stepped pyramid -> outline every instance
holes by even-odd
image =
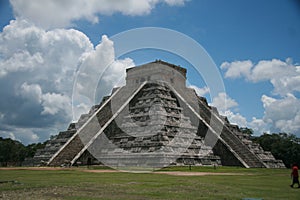
[[[111,95],[103,98],[101,103],[92,107],[89,113],[81,116],[77,123],[71,123],[67,131],[61,132],[50,140],[44,149],[38,151],[33,159],[36,164],[45,164],[52,166],[83,164],[101,164],[116,168],[129,167],[159,168],[171,165],[220,165],[249,167],[260,167],[273,168],[284,167],[282,161],[275,159],[270,152],[265,152],[259,145],[252,142],[249,137],[240,130],[238,126],[230,124],[226,117],[220,115],[215,107],[209,106],[205,98],[197,96],[194,90],[186,87],[186,69],[163,61],[159,60],[126,70],[126,86],[113,89]]]

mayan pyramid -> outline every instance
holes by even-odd
[[[104,97],[101,103],[92,107],[88,114],[82,115],[77,123],[71,123],[68,130],[61,132],[47,143],[46,147],[37,151],[33,159],[35,164],[53,166],[85,164],[99,164],[117,168],[128,167],[140,167],[159,168],[171,165],[194,165],[198,166],[211,165],[240,166],[248,168],[257,167],[273,168],[284,167],[282,161],[276,160],[270,152],[266,152],[257,144],[252,142],[247,134],[242,133],[238,126],[230,124],[226,117],[220,115],[215,107],[208,105],[206,99],[198,96],[193,89],[186,87],[186,69],[163,61],[156,61],[126,70],[126,85],[118,88],[114,88],[110,96]]]

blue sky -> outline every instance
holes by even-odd
[[[40,0],[5,0],[0,3],[0,119],[0,136],[14,138],[26,143],[43,141],[59,131],[64,130],[72,119],[72,91],[76,69],[83,67],[90,67],[95,70],[104,68],[106,63],[113,61],[115,63],[106,74],[100,96],[110,92],[117,77],[124,73],[124,68],[160,59],[188,68],[188,79],[199,94],[208,97],[210,103],[218,107],[221,114],[227,115],[232,123],[252,128],[257,135],[266,132],[286,132],[300,135],[300,4],[297,0],[249,1],[243,0],[159,0],[97,1],[97,3],[83,3],[76,0],[71,4],[66,1],[53,1],[42,4]],[[148,49],[130,53],[119,58],[114,58],[114,46],[109,38],[124,31],[143,27],[159,27],[174,30],[184,34],[198,42],[209,54],[218,68],[225,86],[226,93],[210,99],[209,88],[186,60],[168,52]],[[78,105],[78,113],[88,111],[89,103]],[[221,102],[224,97],[228,101],[225,109]]]

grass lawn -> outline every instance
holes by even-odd
[[[44,170],[20,169],[0,170],[0,199],[119,199],[209,199],[218,200],[225,199],[230,200],[248,198],[261,198],[265,200],[288,199],[300,199],[300,189],[293,189],[289,187],[290,181],[290,169],[248,169],[232,167],[218,167],[216,170],[210,167],[193,167],[190,171],[188,167],[173,167],[160,170],[164,173],[177,171],[180,172],[192,172],[222,173],[218,175],[192,176],[184,176],[153,173],[144,173],[106,172],[102,170],[98,173],[86,171],[82,168],[51,170],[52,169]],[[3,183],[3,181],[17,181],[13,182]],[[231,175],[225,174],[230,172]]]

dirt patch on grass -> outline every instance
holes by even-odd
[[[228,173],[212,172],[185,172],[173,171],[170,171],[166,172],[153,172],[156,174],[165,174],[177,176],[199,176],[216,175],[249,175],[251,174],[239,173]]]
[[[49,171],[69,170],[72,171],[79,171],[93,173],[111,173],[122,172],[124,171],[120,171],[111,169],[97,169],[77,168],[73,168],[75,167],[70,168],[52,167],[9,167],[5,168],[0,168],[0,170],[24,170]],[[210,172],[190,172],[170,171],[157,171],[155,172],[148,172],[146,173],[163,174],[177,176],[205,176],[214,175],[212,176],[221,175],[227,175],[231,176],[236,175],[252,175],[248,173],[234,173]],[[126,172],[130,172],[132,171],[128,171]],[[142,173],[144,172],[140,172],[138,173]]]
[[[72,170],[75,168],[69,168],[53,167],[4,167],[0,168],[0,170],[26,170],[41,171],[39,170],[43,171],[42,170],[48,171],[61,170]]]
[[[75,171],[92,172],[100,172],[98,173],[105,172],[118,172],[117,170],[107,169],[102,169],[96,170],[84,168],[80,168],[70,167],[71,168],[65,167],[6,167],[8,168],[2,167],[4,168],[0,168],[0,170],[24,170],[41,171],[55,171],[66,170]]]

